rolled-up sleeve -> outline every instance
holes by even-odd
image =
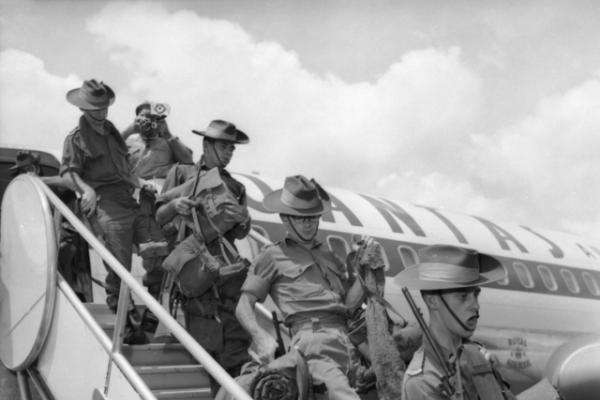
[[[74,140],[74,135],[72,134],[67,136],[64,142],[62,160],[59,172],[59,176],[63,176],[66,172],[71,171],[81,175],[83,168],[83,156],[82,151],[77,145]]]
[[[259,301],[263,302],[268,294],[269,294],[272,283],[277,276],[277,268],[271,254],[270,249],[266,249],[256,258],[251,266],[246,279],[242,287],[241,291],[254,295]]]

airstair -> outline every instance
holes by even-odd
[[[6,190],[2,203],[0,277],[0,359],[7,368],[17,372],[21,399],[92,399],[96,400],[127,399],[211,399],[209,375],[213,376],[235,399],[246,400],[251,399],[235,381],[185,330],[106,249],[86,227],[55,195],[42,181],[33,176],[21,175],[13,180]],[[118,308],[115,316],[103,303],[82,303],[70,286],[57,271],[57,234],[52,216],[52,212],[62,214],[74,227],[106,264],[115,271],[122,281]],[[122,340],[130,291],[140,304],[152,311],[176,340],[172,343],[152,343],[144,345],[124,345]],[[268,327],[270,315],[263,306],[257,308],[261,322]]]

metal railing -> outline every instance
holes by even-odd
[[[119,326],[115,326],[115,333],[109,349],[99,333],[92,331],[110,355],[110,359],[117,365],[141,397],[146,400],[155,400],[154,395],[120,352],[120,348],[122,337],[122,327],[125,323],[127,307],[129,300],[129,290],[135,294],[139,299],[178,340],[186,349],[222,387],[238,400],[253,400],[244,390],[176,320],[146,290],[121,264],[83,223],[52,191],[49,187],[38,178],[31,177],[35,184],[40,187],[56,211],[60,212],[72,225],[76,230],[98,254],[102,259],[121,279],[121,286],[119,304],[117,312],[117,325],[122,325],[119,333]],[[84,315],[90,315],[87,311],[79,310],[76,306],[76,310],[88,326],[100,328],[95,321],[90,321]],[[59,284],[65,294],[72,292],[66,282]]]

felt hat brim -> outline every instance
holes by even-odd
[[[272,192],[265,196],[263,200],[263,204],[266,209],[272,213],[276,213],[297,216],[319,216],[331,210],[331,206],[330,203],[319,199],[320,204],[311,208],[294,208],[285,204],[281,200],[281,196],[283,189],[279,189]]]
[[[102,109],[107,108],[114,103],[115,97],[114,91],[107,85],[104,85],[107,91],[108,97],[105,103],[97,104],[91,103],[81,88],[76,88],[71,90],[67,92],[66,97],[67,101],[81,109],[86,110],[98,110]]]
[[[238,144],[245,144],[249,143],[249,137],[242,131],[236,128],[234,137],[229,136],[225,134],[221,134],[205,131],[192,130],[193,133],[202,136],[211,138],[216,140],[220,140],[232,142]]]
[[[499,260],[493,257],[483,254],[479,254],[479,265],[480,263],[479,277],[473,281],[465,282],[454,282],[443,280],[423,279],[419,277],[419,266],[410,267],[400,272],[394,279],[398,285],[413,289],[431,291],[435,290],[456,289],[465,288],[483,285],[501,280],[506,277],[506,273]]]

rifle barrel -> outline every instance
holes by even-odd
[[[430,345],[437,359],[443,370],[445,376],[444,383],[452,393],[455,391],[449,381],[449,379],[452,375],[450,368],[442,353],[429,328],[425,322],[422,314],[411,295],[407,287],[403,287],[402,290],[403,294],[407,301],[420,326],[422,331]]]

